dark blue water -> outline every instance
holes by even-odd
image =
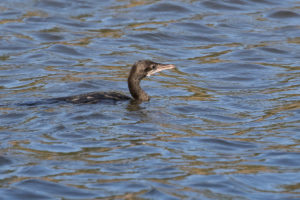
[[[258,200],[275,199],[300,199],[300,26],[300,2],[296,0],[276,1],[267,0],[165,1],[137,1],[25,0],[1,0],[0,5],[0,192],[0,200],[15,199],[164,199],[254,199]],[[37,102],[45,99],[96,91],[117,91],[128,95],[127,78],[132,63],[142,59],[150,59],[157,62],[175,64],[177,68],[143,80],[142,87],[151,97],[151,101],[136,105],[128,101],[115,103],[78,105],[65,103],[28,105],[20,105],[27,102]]]

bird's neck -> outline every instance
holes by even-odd
[[[149,99],[148,95],[144,92],[140,86],[140,80],[138,79],[134,79],[136,78],[129,77],[128,80],[128,87],[131,94],[134,99],[140,101],[149,101]]]

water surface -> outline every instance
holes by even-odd
[[[296,0],[277,1],[263,0],[194,1],[190,0],[162,1],[156,0],[146,1],[112,0],[108,1],[26,0],[1,0],[0,5],[0,156],[0,199],[190,199],[300,199],[300,88],[300,2]],[[141,59],[150,59],[158,62],[175,64],[178,69],[166,71],[143,81],[143,87],[151,97],[151,101],[136,105],[126,101],[117,103],[77,105],[63,103],[26,106],[20,104],[45,99],[96,91],[117,91],[128,94],[126,81],[129,69],[134,62]]]

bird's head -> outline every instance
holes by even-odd
[[[152,61],[148,60],[142,60],[138,61],[133,65],[131,70],[130,73],[129,78],[133,78],[139,80],[143,79],[143,78],[147,77],[164,70],[171,69],[175,68],[175,65],[169,64],[164,64],[156,63]]]

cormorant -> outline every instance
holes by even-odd
[[[162,64],[158,63],[148,60],[140,60],[135,63],[132,67],[129,74],[128,79],[128,87],[131,95],[135,101],[140,102],[145,101],[149,101],[150,99],[146,92],[141,89],[140,85],[140,81],[144,78],[152,75],[156,73],[164,70],[171,69],[175,68],[175,65],[169,64]],[[53,99],[53,100],[79,104],[84,103],[96,103],[108,101],[116,101],[133,100],[129,96],[115,92],[94,92],[90,93],[78,95],[66,97],[61,97]]]

